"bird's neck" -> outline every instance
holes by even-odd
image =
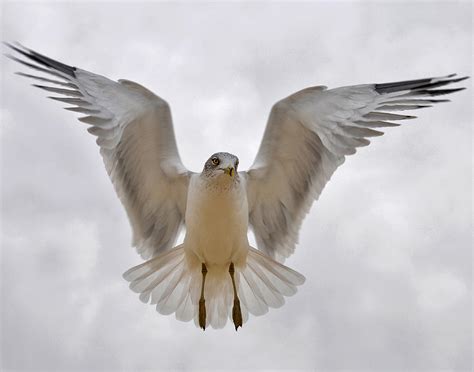
[[[209,192],[216,192],[220,193],[225,192],[230,192],[234,191],[239,187],[240,183],[240,179],[237,173],[234,177],[225,174],[214,176],[208,176],[202,173],[200,177],[203,185]]]

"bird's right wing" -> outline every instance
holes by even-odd
[[[9,57],[25,66],[55,78],[21,73],[17,74],[43,82],[37,87],[57,95],[51,98],[73,106],[65,109],[87,115],[78,119],[90,126],[87,131],[96,136],[105,165],[116,191],[126,210],[133,230],[133,244],[145,260],[172,248],[184,220],[188,186],[190,174],[181,162],[176,143],[170,109],[165,101],[137,83],[126,80],[113,81],[99,75],[61,63],[22,46],[7,44],[18,55]]]
[[[258,248],[274,258],[282,260],[293,253],[302,221],[312,204],[318,197],[334,172],[345,161],[345,156],[354,154],[358,147],[366,146],[370,143],[369,138],[384,134],[378,128],[398,126],[398,121],[415,117],[391,112],[429,107],[434,103],[446,101],[432,98],[437,96],[452,93],[465,88],[449,89],[434,89],[464,80],[451,75],[443,78],[431,78],[391,83],[358,85],[326,90],[326,87],[313,87],[302,90],[276,103],[272,108],[262,142],[254,163],[247,173],[242,173],[247,179],[247,191],[249,203],[249,222],[256,237]]]

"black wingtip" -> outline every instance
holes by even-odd
[[[5,42],[3,42],[5,45],[14,51],[23,55],[27,52],[19,48],[21,48],[25,49],[22,45],[17,42],[14,42],[19,46],[16,46],[11,43]]]
[[[10,43],[6,41],[2,41],[3,44],[8,47],[12,49],[14,49],[14,46]]]
[[[458,82],[466,80],[470,78],[470,76],[466,76],[456,79],[454,79],[454,82]]]
[[[439,89],[425,90],[421,90],[414,92],[414,94],[419,95],[423,95],[436,96],[449,94],[461,91],[466,89],[466,87],[460,87],[462,88],[444,89]]]
[[[380,94],[386,94],[405,91],[414,92],[412,93],[421,92],[426,93],[427,90],[431,91],[435,88],[437,88],[454,83],[457,83],[465,80],[469,78],[469,76],[465,76],[458,78],[454,78],[458,74],[451,74],[441,77],[437,77],[414,80],[401,81],[397,82],[379,84],[375,84],[374,87],[375,91]]]
[[[46,67],[54,71],[55,70],[64,74],[66,74],[72,77],[76,77],[75,76],[76,67],[70,66],[61,62],[54,60],[24,46],[18,42],[15,42],[16,45],[3,41],[4,45],[5,45],[19,54],[38,64]],[[18,58],[12,57],[9,58],[19,61]]]

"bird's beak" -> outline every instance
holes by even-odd
[[[224,169],[224,172],[227,174],[232,177],[235,175],[235,171],[233,167],[228,167]]]

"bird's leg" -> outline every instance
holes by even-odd
[[[242,315],[240,305],[240,301],[238,297],[235,282],[234,275],[235,271],[234,267],[234,263],[231,262],[229,268],[229,273],[231,277],[232,281],[234,296],[234,302],[232,310],[232,318],[235,326],[236,332],[238,328],[238,326],[242,327]]]
[[[207,273],[207,268],[205,264],[206,263],[202,263],[202,271],[201,269],[202,275],[202,279],[201,296],[199,302],[199,326],[204,330],[205,330],[206,320],[206,309],[205,304],[204,291],[205,281]]]

